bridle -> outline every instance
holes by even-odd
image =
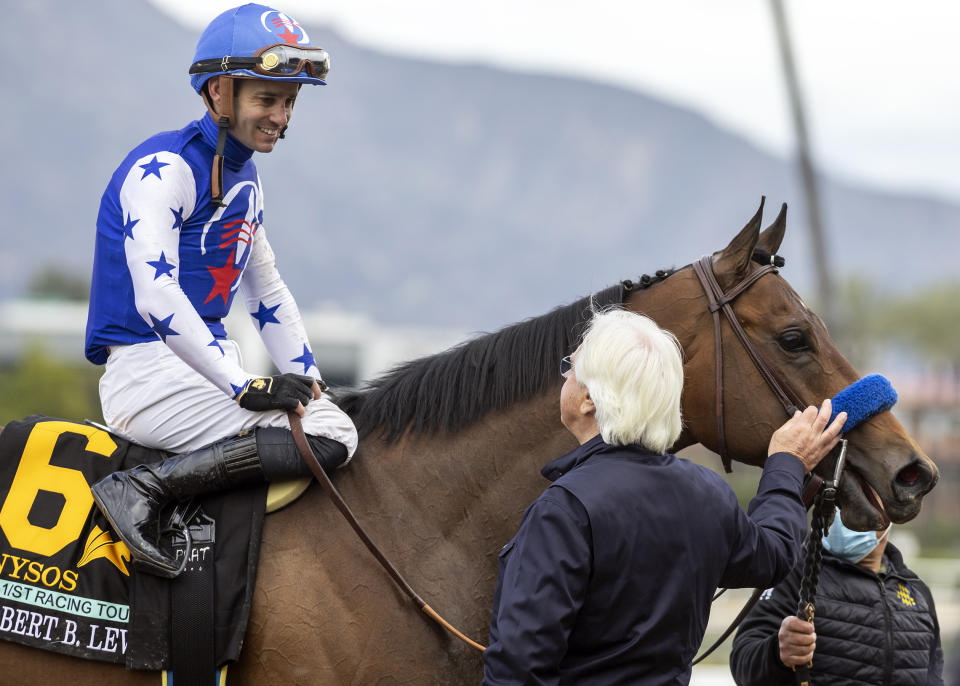
[[[728,291],[724,292],[714,275],[712,255],[708,255],[693,263],[692,267],[704,290],[714,325],[715,365],[715,408],[718,446],[724,467],[727,472],[732,472],[731,458],[727,450],[724,426],[723,372],[723,355],[720,312],[724,313],[730,326],[767,385],[780,402],[789,417],[799,408],[804,406],[796,392],[787,384],[779,379],[758,351],[738,320],[731,305],[735,299],[766,274],[778,272],[777,255],[755,250],[753,256],[754,262],[767,258],[760,268],[750,273]],[[711,646],[692,662],[694,666],[711,654],[733,631],[757,602],[763,589],[755,589],[751,597],[731,624]],[[823,481],[811,474],[804,486],[803,499],[808,508]],[[781,258],[778,265],[784,264]],[[721,590],[714,598],[719,597]]]
[[[735,299],[766,274],[778,273],[776,255],[769,255],[769,262],[749,274],[727,292],[723,291],[714,274],[712,255],[706,255],[691,265],[705,292],[714,325],[715,365],[715,411],[719,452],[726,472],[732,472],[731,458],[727,450],[724,425],[723,354],[720,312],[724,314],[730,326],[767,385],[782,405],[788,416],[792,415],[796,409],[804,406],[796,392],[776,375],[760,354],[738,320],[731,305]],[[759,256],[757,250],[754,254],[754,260]]]

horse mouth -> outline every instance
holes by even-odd
[[[844,513],[844,522],[854,529],[861,530],[881,530],[886,528],[891,522],[882,500],[877,491],[861,473],[854,467],[848,464],[845,477],[840,484],[840,499]]]

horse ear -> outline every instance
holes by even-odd
[[[756,247],[764,250],[772,255],[777,253],[784,236],[787,211],[787,204],[783,203],[780,211],[774,222],[761,233]]]
[[[755,215],[734,238],[727,247],[718,254],[714,261],[714,270],[717,280],[725,290],[742,279],[747,274],[753,253],[758,241],[762,218],[765,196],[762,196],[760,205]]]

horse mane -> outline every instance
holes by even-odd
[[[358,390],[337,394],[336,401],[354,421],[362,438],[378,429],[387,442],[395,441],[406,432],[429,434],[445,431],[454,432],[464,428],[488,413],[534,397],[560,381],[559,366],[561,358],[571,353],[593,310],[622,304],[624,291],[638,286],[626,281],[556,309],[544,315],[519,322],[494,333],[485,334],[457,345],[443,352],[400,364]]]

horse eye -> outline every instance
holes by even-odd
[[[789,352],[799,352],[811,349],[809,343],[803,332],[799,330],[794,329],[784,332],[779,338],[779,343],[782,348]]]

